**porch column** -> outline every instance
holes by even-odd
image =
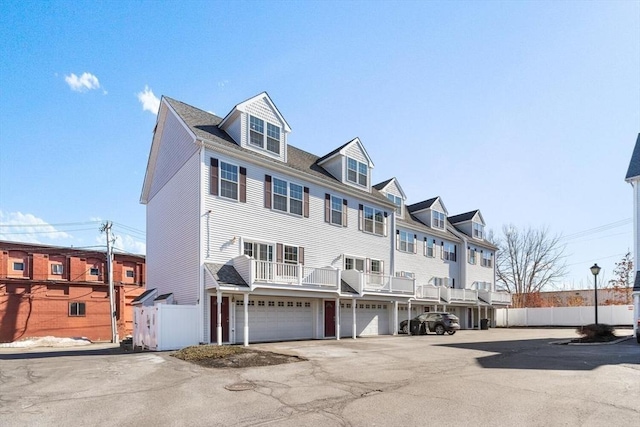
[[[485,306],[485,319],[488,319],[489,318],[488,311],[488,306]]]
[[[335,299],[336,310],[335,308],[336,318],[336,340],[340,340],[340,299],[339,297]]]
[[[481,328],[481,306],[478,306],[478,322],[477,329],[480,330]]]
[[[243,333],[244,339],[244,346],[248,346],[249,344],[249,326],[248,307],[249,297],[248,293],[244,293],[243,297],[244,319],[244,329]]]
[[[356,330],[356,299],[352,297],[352,338],[355,340],[357,335]]]
[[[408,328],[408,335],[411,335],[411,323],[410,325],[411,317],[411,301],[408,301],[407,304],[407,311],[408,315],[407,319],[408,323],[407,322]]]
[[[222,323],[221,318],[222,320],[222,293],[219,289],[217,292],[217,303],[216,307],[217,313],[217,322],[216,331],[217,341],[217,345],[221,346],[222,344]]]
[[[393,310],[393,320],[394,324],[393,329],[393,335],[397,335],[399,331],[398,330],[399,324],[398,319],[399,321],[398,314],[398,301],[394,301],[393,304],[394,309]]]

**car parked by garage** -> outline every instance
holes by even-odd
[[[409,329],[413,335],[421,334],[426,334],[429,332],[435,332],[438,336],[447,333],[452,336],[460,327],[459,320],[457,316],[451,313],[445,312],[430,312],[428,313],[424,313],[413,318],[410,323],[407,320],[401,321],[399,330],[403,333],[409,333]]]

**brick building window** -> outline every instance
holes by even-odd
[[[81,316],[85,316],[85,303],[83,302],[70,302],[69,305],[69,316],[76,317]]]
[[[133,278],[135,277],[134,272],[133,270],[126,270],[126,277],[129,278]]]
[[[25,262],[14,262],[13,265],[13,270],[16,271],[24,271],[25,266],[24,263]]]
[[[51,266],[51,270],[53,275],[62,275],[63,273],[63,265],[61,264],[52,264]]]

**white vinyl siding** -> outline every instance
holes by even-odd
[[[173,292],[176,303],[183,304],[195,304],[198,300],[200,274],[198,249],[199,237],[199,189],[197,184],[199,180],[200,158],[196,152],[173,177],[147,204],[147,252],[146,257],[147,283],[157,289],[159,294]],[[203,174],[208,176],[208,167],[202,167]]]
[[[469,246],[470,250],[476,252],[476,264],[466,264],[467,273],[465,287],[470,288],[474,282],[487,282],[494,283],[494,269],[482,266],[482,255],[488,252],[489,256],[494,253],[492,250],[471,244]]]
[[[167,112],[163,124],[158,124],[158,133],[162,127],[162,139],[159,145],[160,148],[157,154],[156,164],[149,194],[148,199],[152,199],[155,195],[177,172],[185,163],[189,159],[197,152],[198,148],[194,142],[192,137],[186,129],[170,110]],[[191,184],[197,187],[197,180]]]
[[[331,189],[301,180],[297,177],[289,176],[273,169],[247,164],[247,202],[231,204],[226,200],[206,194],[204,210],[212,212],[204,216],[203,237],[204,252],[207,262],[225,263],[244,252],[243,241],[269,242],[273,244],[280,242],[293,246],[305,247],[304,264],[310,267],[327,267],[343,268],[342,254],[347,253],[381,260],[389,264],[389,240],[359,230],[359,205],[364,202],[351,196],[347,197],[347,227],[337,227],[325,221],[325,197],[327,193],[345,198]],[[272,180],[277,178],[309,188],[309,218],[296,215],[284,215],[281,211],[264,208],[264,175],[272,175]],[[237,164],[241,162],[207,149],[204,158],[218,158],[222,161]],[[206,173],[204,185],[208,188],[209,173]]]

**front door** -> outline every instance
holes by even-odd
[[[221,315],[222,337],[222,342],[229,342],[229,297],[223,297],[221,307]],[[211,296],[210,300],[211,302],[211,319],[210,328],[211,342],[216,344],[217,340],[217,296]]]
[[[336,317],[335,301],[328,300],[324,302],[324,337],[336,337],[336,322],[335,315]]]

